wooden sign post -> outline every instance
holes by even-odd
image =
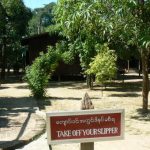
[[[94,107],[87,93],[86,93],[82,101],[82,110],[78,111],[71,111],[51,112],[46,114],[47,116],[47,134],[48,144],[50,145],[54,144],[75,143],[81,143],[80,150],[94,150],[94,142],[97,141],[115,140],[119,140],[124,138],[124,111],[123,109],[115,110],[93,110]]]
[[[82,102],[81,109],[84,110],[90,109],[94,109],[94,107],[90,98],[88,94],[86,92],[82,100]],[[80,150],[94,150],[94,142],[91,142],[87,143],[81,143],[80,146]]]

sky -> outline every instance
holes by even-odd
[[[57,0],[23,0],[25,5],[30,8],[32,9],[37,8],[44,7],[44,4],[48,4],[52,2],[57,2]]]

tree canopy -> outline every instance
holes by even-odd
[[[132,55],[140,55],[142,61],[143,81],[143,109],[146,110],[148,109],[148,93],[149,89],[148,80],[148,64],[150,41],[150,22],[149,18],[150,14],[150,1],[142,0],[102,0],[104,1],[96,0],[59,0],[56,9],[55,13],[56,19],[56,23],[60,24],[61,29],[63,34],[67,37],[70,44],[70,49],[74,49],[79,55],[83,69],[88,69],[92,57],[94,57],[97,53],[95,46],[97,44],[102,44],[107,42],[110,47],[111,47],[121,54],[124,59],[126,53],[129,52],[130,47],[135,47],[136,50],[133,51]],[[120,50],[125,52],[121,53]]]
[[[4,79],[5,77],[5,69],[7,65],[11,65],[11,67],[14,67],[19,60],[20,57],[22,57],[22,53],[20,49],[21,47],[20,41],[23,35],[24,36],[26,34],[28,22],[31,16],[31,12],[30,9],[26,8],[22,0],[1,0],[0,3],[0,18],[1,20],[0,25],[1,29],[0,30],[3,32],[0,32],[1,50],[0,49],[1,55],[1,68],[2,66],[1,78]]]
[[[30,35],[36,34],[40,33],[45,32],[47,27],[54,24],[53,17],[54,17],[53,13],[53,9],[56,4],[53,2],[49,4],[44,6],[43,8],[37,8],[32,11],[33,16],[32,17],[30,21],[29,22],[29,31]]]

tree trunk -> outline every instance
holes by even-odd
[[[146,112],[148,111],[148,99],[149,89],[149,85],[148,70],[148,65],[149,53],[144,49],[143,48],[141,53],[142,61],[142,66],[143,80],[143,87],[142,91],[143,101],[143,111]]]
[[[4,80],[5,79],[5,75],[6,63],[6,39],[7,38],[3,37],[3,41],[2,45],[3,43],[2,50],[2,66],[1,75],[1,79]]]
[[[87,85],[89,89],[93,89],[93,79],[92,75],[87,75],[86,81],[87,83]]]

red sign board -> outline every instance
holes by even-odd
[[[124,112],[123,110],[119,110],[99,111],[90,110],[86,111],[84,110],[85,111],[72,112],[47,113],[47,128],[48,140],[49,144],[57,143],[62,142],[66,143],[67,142],[86,142],[98,140],[115,139],[119,139],[123,138],[124,124]]]

